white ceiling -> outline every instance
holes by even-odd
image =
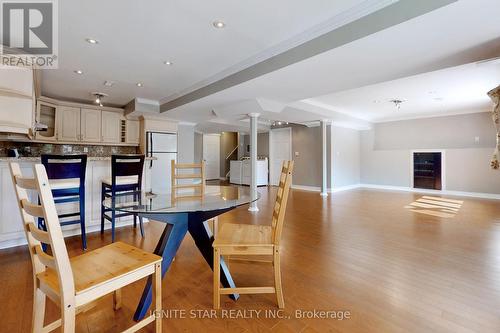
[[[490,72],[475,65],[462,66],[500,55],[500,25],[496,13],[500,12],[500,0],[461,0],[447,6],[334,49],[164,112],[160,116],[199,124],[198,129],[213,132],[245,128],[244,115],[249,112],[260,112],[265,119],[298,122],[325,119],[357,128],[365,127],[367,122],[393,119],[394,109],[384,101],[394,98],[407,99],[397,117],[419,117],[445,113],[474,112],[487,106],[485,87],[499,78],[497,69]],[[255,60],[276,52],[277,46],[289,46],[308,36],[304,31],[312,31],[333,18],[345,23],[347,14],[357,12],[366,14],[396,0],[291,1],[287,0],[241,2],[216,0],[208,2],[149,0],[147,6],[135,1],[60,0],[60,69],[44,71],[43,92],[54,97],[90,100],[89,92],[99,90],[109,94],[108,103],[122,105],[135,97],[159,100],[178,95],[239,69]],[[211,22],[218,19],[224,20],[228,26],[221,30],[212,28]],[[90,45],[83,40],[88,37],[99,39],[100,45]],[[101,84],[106,80],[117,81],[114,87],[106,88]],[[80,77],[72,72],[80,68],[86,73]],[[435,101],[430,91],[443,98],[442,102]],[[164,60],[173,60],[174,66],[162,65]],[[359,97],[361,93],[374,97],[364,99]],[[143,89],[135,86],[139,81],[144,83]],[[477,84],[471,87],[472,78]],[[467,90],[466,94],[456,92]]]
[[[101,91],[110,95],[104,101],[121,106],[137,96],[156,100],[179,93],[200,82],[265,51],[274,46],[302,33],[307,30],[362,3],[391,2],[386,0],[315,0],[301,1],[279,0],[259,0],[245,1],[223,0],[200,1],[194,0],[150,0],[146,1],[124,0],[65,0],[59,2],[59,69],[43,71],[43,93],[50,96],[84,100],[91,100],[90,91]],[[216,20],[223,20],[227,25],[225,29],[215,29],[211,23]],[[105,80],[116,81],[115,86],[109,88],[102,85]],[[85,38],[93,38],[99,41],[98,45],[87,44]],[[83,70],[85,75],[76,75],[73,71],[79,69]],[[164,60],[173,61],[173,66],[163,65]],[[141,88],[136,86],[137,81],[145,85]]]
[[[500,61],[493,61],[488,63],[470,64],[419,75],[326,95],[305,100],[304,102],[321,107],[343,113],[372,122],[376,122],[465,113],[488,111],[491,107],[491,101],[485,93],[500,84]],[[389,101],[395,99],[404,100],[399,110]]]
[[[404,78],[471,63],[500,55],[500,25],[496,16],[490,13],[500,12],[500,2],[496,0],[461,0],[445,7],[340,47],[259,77],[168,111],[161,114],[176,119],[185,119],[198,123],[205,121],[205,110],[233,107],[234,114],[239,114],[240,110],[237,106],[241,101],[256,98],[261,98],[304,109],[302,99],[313,99],[317,97]],[[344,111],[356,121],[357,110],[341,110],[333,111],[332,108],[308,105],[307,109],[315,114],[317,119],[325,118],[330,119],[335,118],[338,111]],[[284,118],[289,108],[282,107],[282,113],[274,113],[274,119]],[[448,91],[446,87],[440,87],[431,90]],[[457,93],[448,100],[449,104],[453,98],[462,98]],[[420,110],[424,115],[426,110]]]

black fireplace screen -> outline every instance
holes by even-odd
[[[413,156],[414,170],[413,174],[414,180],[414,188],[433,189],[438,190],[442,190],[441,171],[441,152],[415,152]]]

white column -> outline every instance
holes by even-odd
[[[250,149],[251,171],[251,195],[253,201],[257,198],[257,119],[260,114],[258,113],[251,113],[247,115],[250,117]],[[249,211],[259,211],[256,200],[250,204]]]
[[[327,120],[321,120],[322,140],[322,177],[321,196],[326,196],[328,195],[327,190],[327,164],[328,166],[327,159]]]

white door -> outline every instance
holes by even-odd
[[[58,116],[58,140],[63,141],[80,141],[80,108],[71,107],[63,106],[63,107],[58,108],[57,118]]]
[[[101,110],[91,109],[81,109],[81,129],[82,141],[87,142],[101,142]]]
[[[204,134],[203,137],[203,159],[205,162],[205,167],[206,179],[220,179],[220,135],[216,134]]]
[[[270,167],[270,185],[279,185],[279,179],[282,165],[283,161],[292,159],[292,135],[291,128],[280,128],[271,130],[269,136]]]
[[[109,143],[119,143],[121,140],[121,114],[116,112],[102,111],[102,141]]]

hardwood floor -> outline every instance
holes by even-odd
[[[458,213],[451,218],[416,213],[404,207],[420,198],[419,194],[358,189],[334,194],[324,199],[317,193],[293,190],[290,195],[282,242],[282,271],[286,319],[264,317],[264,310],[277,310],[275,295],[243,295],[236,303],[223,296],[219,316],[226,310],[248,310],[230,314],[251,316],[249,310],[262,310],[259,318],[190,318],[192,311],[212,309],[212,273],[188,236],[182,244],[175,261],[163,282],[163,306],[165,310],[184,310],[186,318],[164,318],[164,332],[485,332],[500,332],[500,201],[458,198],[464,201]],[[31,264],[26,248],[19,247],[0,251],[0,332],[30,332],[32,293]],[[105,297],[93,308],[77,316],[77,332],[116,332],[132,324],[132,317],[144,282],[123,289],[123,308],[113,312],[111,296]],[[218,223],[231,222],[270,224],[275,189],[259,188],[263,196],[259,203],[260,212],[252,214],[243,207],[223,215]],[[254,264],[254,268],[243,267],[244,263],[232,262],[230,266],[237,285],[266,285],[272,282],[272,268],[264,264]],[[128,227],[117,229],[117,239],[152,251],[164,226],[153,222],[145,224],[146,238],[142,239],[139,231]],[[296,310],[346,310],[350,312],[350,320],[296,318]],[[92,249],[111,243],[109,230],[104,237],[97,233],[88,235],[88,248]],[[66,239],[70,255],[81,254],[79,236]],[[47,321],[58,317],[57,309],[49,301]]]

